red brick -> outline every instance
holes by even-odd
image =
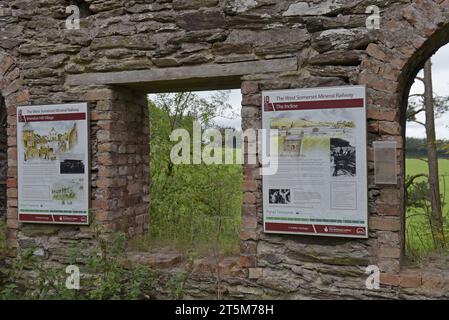
[[[380,276],[380,280],[381,284],[385,285],[394,286],[399,286],[400,280],[399,275],[395,274],[387,273],[381,273]]]
[[[30,97],[29,96],[29,92],[28,90],[24,90],[20,92],[19,93],[16,97],[16,103],[21,104],[29,101]]]
[[[19,225],[18,220],[16,219],[11,218],[7,219],[7,224],[6,222],[7,228],[12,229],[18,229]]]
[[[242,215],[247,216],[256,216],[257,214],[257,207],[254,205],[248,205],[244,204],[243,206],[242,204]]]
[[[242,190],[244,191],[257,191],[258,189],[258,183],[255,181],[247,181],[243,182]]]
[[[242,229],[246,230],[249,229],[256,229],[257,227],[257,217],[255,216],[245,216],[247,215],[243,216],[242,215],[241,224]]]
[[[113,98],[113,91],[109,89],[95,89],[88,91],[85,96],[85,100],[88,101],[108,100],[114,99]]]
[[[256,229],[242,229],[240,232],[240,239],[243,240],[258,240],[258,236],[257,231]]]
[[[247,82],[243,82],[241,88],[241,92],[243,95],[252,94],[259,92],[259,87],[258,83],[254,82],[246,81]]]
[[[396,110],[387,110],[374,107],[368,107],[367,110],[367,115],[368,119],[376,120],[391,121],[396,121],[398,120],[399,114]]]
[[[378,256],[382,258],[400,258],[401,254],[401,249],[398,247],[390,247],[382,246],[384,247],[380,247],[378,251]]]
[[[386,53],[377,45],[373,43],[372,43],[367,46],[366,51],[370,56],[382,61],[388,61],[389,60]]]
[[[15,178],[8,178],[7,181],[7,187],[10,188],[16,188],[17,186],[17,179]]]
[[[257,261],[256,256],[252,255],[241,255],[240,258],[240,266],[243,268],[253,268],[257,266]]]
[[[433,289],[437,289],[444,288],[445,286],[445,282],[444,277],[440,274],[428,272],[426,272],[422,274],[422,285],[424,288]]]
[[[404,288],[417,288],[421,286],[422,284],[422,276],[420,272],[416,271],[417,272],[405,272],[400,275],[400,286]]]
[[[399,216],[402,214],[401,207],[398,205],[379,204],[375,207],[377,208],[377,212],[379,215],[392,216]]]
[[[399,219],[395,219],[386,217],[370,217],[369,220],[369,228],[374,230],[389,231],[399,231],[401,228],[401,222]]]
[[[243,203],[250,204],[255,204],[257,201],[257,199],[254,193],[248,192],[246,192],[245,194],[244,192]]]
[[[401,133],[401,127],[399,123],[390,121],[379,121],[379,131],[381,134],[396,135],[400,135]]]

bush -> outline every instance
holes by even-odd
[[[407,192],[407,200],[406,235],[406,249],[407,255],[415,261],[420,262],[432,253],[436,252],[436,248],[434,236],[431,225],[431,218],[432,210],[431,205],[429,184],[427,180],[418,180],[409,185]],[[448,213],[445,214],[444,224],[446,239],[449,238],[449,225],[447,217]],[[446,195],[443,193],[442,198],[443,207],[444,209]],[[445,178],[443,175],[443,181]]]
[[[123,234],[116,233],[104,234],[97,228],[96,238],[98,245],[92,250],[84,264],[80,268],[81,273],[80,290],[69,290],[66,286],[67,273],[65,267],[49,265],[33,254],[33,248],[21,252],[19,256],[7,270],[5,275],[0,278],[0,300],[17,299],[44,300],[82,300],[86,299],[103,300],[134,299],[151,299],[156,298],[156,287],[162,287],[162,292],[166,292],[166,298],[179,299],[183,297],[183,286],[188,276],[188,272],[181,272],[172,276],[168,275],[162,276],[147,266],[125,266],[123,262],[126,253],[125,244],[125,238]],[[82,258],[79,248],[75,246],[70,252],[70,263],[76,265]]]
[[[165,177],[165,181],[154,184],[152,189],[151,218],[151,235],[152,239],[174,244],[178,246],[203,247],[217,246],[231,252],[238,250],[242,194],[241,190],[242,178],[241,166],[233,165],[194,165],[177,166],[172,176]]]
[[[150,239],[145,239],[141,244],[141,248],[156,244],[161,245],[172,245],[184,249],[189,248],[209,250],[219,248],[229,253],[237,252],[239,245],[239,233],[242,196],[241,187],[243,179],[241,165],[174,165],[170,160],[170,153],[172,148],[176,143],[169,140],[172,130],[181,128],[185,129],[192,134],[193,121],[213,117],[210,111],[215,109],[211,105],[204,109],[205,102],[199,102],[195,95],[189,100],[189,104],[176,105],[176,101],[183,101],[186,94],[177,94],[173,95],[162,95],[153,103],[149,103],[150,122],[151,202]],[[179,110],[183,107],[187,111],[183,113]],[[232,149],[224,152],[240,152]],[[220,105],[226,104],[221,100]]]

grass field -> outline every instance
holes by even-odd
[[[216,164],[203,165],[175,165],[171,174],[167,175],[164,170],[153,171],[152,175],[150,232],[148,236],[134,239],[131,245],[141,250],[157,250],[169,247],[182,251],[192,250],[199,254],[206,254],[211,251],[217,250],[225,254],[234,254],[239,252],[240,239],[239,241],[243,181],[242,166],[238,164]],[[241,150],[225,149],[222,154],[238,158],[242,156]]]
[[[429,224],[425,214],[425,210],[412,207],[407,207],[406,232],[407,254],[411,257],[419,260],[432,252],[433,248]],[[440,191],[443,196],[443,212],[447,220],[449,217],[449,160],[445,159],[439,159]],[[422,173],[428,173],[427,163],[418,159],[406,159],[406,173],[408,176]],[[426,181],[426,178],[419,178],[415,182]]]

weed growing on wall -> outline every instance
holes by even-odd
[[[118,233],[103,233],[100,228],[96,227],[96,238],[97,245],[93,248],[84,264],[80,265],[81,275],[79,290],[72,290],[67,288],[66,283],[67,277],[66,266],[54,265],[41,259],[34,254],[33,249],[24,250],[12,264],[0,274],[0,300],[19,299],[41,300],[45,299],[50,300],[54,299],[63,300],[82,300],[86,299],[103,300],[172,298],[181,299],[184,293],[184,285],[189,275],[189,270],[172,275],[161,275],[148,267],[140,265],[129,266],[125,264],[126,243],[124,234]],[[81,257],[81,249],[75,246],[70,250],[69,259],[70,263],[76,265]],[[165,297],[156,296],[155,286],[162,287],[162,291],[167,293]]]
[[[426,175],[427,171],[426,163],[418,159],[409,158],[407,161],[407,171],[410,175],[407,178],[408,183],[407,194],[406,243],[407,255],[416,262],[421,262],[433,253],[448,254],[443,252],[436,252],[432,232],[430,214],[431,216],[430,190]],[[449,177],[449,160],[445,159],[439,159],[440,171],[440,188],[442,195],[443,213],[445,218],[444,225],[446,238],[449,238]]]

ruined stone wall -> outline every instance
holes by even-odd
[[[403,257],[404,199],[403,183],[404,171],[403,139],[404,129],[404,97],[415,74],[429,56],[449,39],[449,0],[386,1],[350,0],[324,1],[272,0],[135,0],[94,0],[76,1],[54,0],[0,0],[0,82],[0,90],[6,98],[8,117],[8,240],[12,255],[26,246],[36,248],[43,257],[64,263],[64,249],[70,241],[89,244],[92,231],[89,227],[22,226],[17,223],[17,192],[15,106],[25,104],[88,101],[91,112],[92,213],[96,221],[112,230],[123,230],[132,235],[148,229],[148,137],[145,92],[180,89],[176,82],[142,83],[138,78],[150,72],[175,70],[170,75],[182,80],[182,89],[198,89],[189,77],[213,69],[223,71],[223,77],[238,64],[243,74],[238,74],[243,96],[243,129],[261,127],[261,90],[356,84],[366,84],[368,89],[369,184],[370,238],[366,240],[331,239],[297,236],[267,235],[262,233],[261,180],[256,166],[245,166],[244,196],[241,238],[241,276],[229,282],[235,292],[263,297],[318,298],[439,296],[448,295],[449,277],[443,270],[407,270],[401,261]],[[374,184],[372,145],[374,140],[394,140],[399,142],[398,157],[399,184],[389,187]],[[378,265],[382,272],[382,290],[366,291],[364,269],[369,264]],[[67,30],[65,9],[72,1],[82,8],[81,30]],[[372,31],[366,28],[366,7],[375,4],[382,10],[381,29]],[[122,71],[119,85],[83,81],[83,79],[106,79],[105,74]],[[247,70],[240,67],[255,62],[266,67]],[[133,79],[136,70],[146,71]],[[105,73],[85,78],[89,73]],[[235,86],[234,78],[226,87]],[[223,82],[210,82],[218,87]],[[199,287],[209,282],[200,280]]]
[[[6,106],[3,99],[0,95],[0,218],[5,216],[7,204],[6,203],[6,192],[7,184],[6,186],[7,172],[7,140],[6,125],[7,127],[6,119],[7,115],[6,112]]]

